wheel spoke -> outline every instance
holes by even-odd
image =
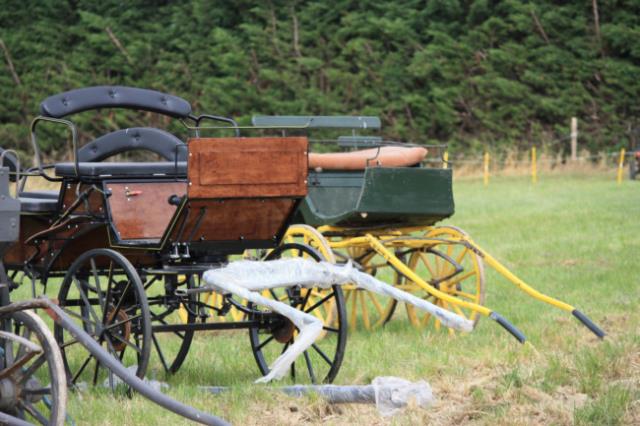
[[[305,350],[303,354],[305,359],[305,362],[307,366],[307,369],[309,373],[312,383],[317,383],[317,381],[315,375],[310,358],[308,353],[309,352]]]
[[[90,361],[93,357],[92,353],[91,355],[90,353],[80,368],[73,377],[71,381],[71,382],[75,384],[75,383],[82,373]]]
[[[454,285],[462,281],[463,281],[472,276],[476,273],[474,270],[472,270],[459,276],[453,278],[447,281],[448,284],[450,288],[455,287]]]
[[[121,308],[126,296],[128,292],[131,287],[131,283],[130,279],[127,283],[127,284],[120,297],[120,299],[117,304],[113,311],[112,316],[112,318],[116,318]]]
[[[161,362],[164,368],[168,373],[169,369],[169,368],[166,362],[159,344],[157,340],[156,335],[152,333],[151,338],[152,336],[152,341],[157,352]]]
[[[96,358],[95,360],[95,365],[93,377],[93,385],[96,386],[97,384],[98,377],[99,373],[100,363]]]
[[[113,266],[113,261],[111,261],[109,267],[107,283],[107,287],[105,299],[105,303],[103,309],[103,315],[102,322],[104,325],[107,321],[107,314],[109,310],[109,307],[111,303],[112,293],[111,288],[112,290]]]
[[[21,374],[19,380],[19,384],[24,384],[29,378],[33,376],[36,371],[43,365],[46,360],[45,354],[40,354],[32,364],[25,370]]]
[[[42,396],[43,395],[50,395],[51,393],[51,387],[45,387],[43,388],[34,388],[36,389],[30,388],[23,388],[22,392],[23,394],[36,395]]]
[[[104,301],[100,282],[94,258],[91,258],[90,261],[92,273],[95,282],[96,290],[98,297],[99,304],[104,307],[103,301]]]
[[[335,292],[331,292],[331,293],[324,297],[319,301],[315,303],[312,307],[304,311],[306,313],[307,313],[311,312],[323,304],[328,300],[335,295]]]
[[[371,327],[370,320],[368,310],[365,301],[364,292],[361,291],[359,294],[362,312],[362,317],[365,329],[369,331]]]
[[[133,316],[121,321],[116,323],[112,323],[107,326],[103,327],[103,332],[108,331],[114,328],[118,327],[122,325],[130,322],[134,320],[143,317],[141,316],[143,315],[140,314]]]
[[[470,293],[454,289],[452,291],[453,294],[461,296],[471,300],[474,301],[476,300],[476,295],[474,295]]]
[[[274,335],[270,335],[270,336],[258,345],[256,349],[259,350],[260,350],[275,338],[275,336]]]
[[[329,357],[319,348],[317,344],[313,343],[312,346],[315,351],[328,363],[330,367],[333,367],[333,364]]]
[[[85,305],[88,309],[91,316],[92,315],[96,324],[97,324],[101,321],[100,320],[97,314],[90,303],[88,298],[78,279],[74,276],[73,281],[76,286]]]
[[[25,345],[20,345],[18,349],[18,351],[15,358],[19,359],[24,355],[27,349]],[[30,340],[31,336],[31,331],[29,328],[25,327],[24,333],[22,336],[25,340]]]
[[[384,311],[383,307],[381,305],[374,294],[371,292],[367,292],[367,293],[375,308],[379,315],[383,315]]]
[[[46,417],[35,408],[30,402],[24,400],[20,400],[19,403],[25,410],[39,422],[43,425],[47,425],[49,422]]]
[[[142,349],[137,346],[128,340],[124,339],[116,334],[110,334],[110,338],[113,338],[118,341],[125,344],[126,345],[134,350],[140,354],[142,353]],[[121,352],[124,352],[124,348],[123,351]]]

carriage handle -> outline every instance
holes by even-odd
[[[8,153],[13,154],[16,160],[16,169],[15,174],[16,178],[15,195],[16,200],[18,197],[19,191],[20,171],[20,160],[16,151],[12,149],[8,149],[3,151],[0,155],[0,168],[4,164],[4,160]]]
[[[42,159],[35,132],[37,124],[42,121],[56,123],[65,125],[70,129],[72,136],[72,145],[74,169],[77,178],[79,175],[78,146],[78,133],[76,125],[72,122],[68,120],[42,116],[38,116],[33,119],[30,127],[31,141],[35,154],[38,170],[42,176],[45,173],[42,165]]]
[[[207,119],[215,121],[219,121],[226,122],[231,124],[230,128],[234,128],[236,137],[240,137],[240,129],[237,122],[231,118],[221,116],[206,114],[202,114],[198,116],[191,115],[188,117],[195,122],[195,131],[196,137],[199,137],[200,121]]]

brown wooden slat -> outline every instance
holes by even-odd
[[[294,199],[278,198],[262,199],[252,198],[250,199],[203,200],[188,201],[190,209],[185,208],[182,212],[183,217],[188,212],[187,222],[180,240],[183,241],[189,236],[196,225],[201,209],[206,209],[200,224],[193,236],[193,241],[238,241],[242,239],[249,240],[272,240],[284,224],[295,204]],[[170,239],[175,242],[178,237],[176,226]],[[178,223],[182,222],[181,218]]]
[[[278,197],[286,196],[297,197],[305,197],[307,190],[307,152],[308,142],[306,137],[291,137],[281,138],[266,137],[262,138],[198,138],[189,140],[188,195],[190,199],[213,198]]]

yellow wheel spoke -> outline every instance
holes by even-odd
[[[369,316],[364,296],[364,292],[360,292],[360,300],[362,312],[362,317],[364,325],[366,330],[370,330],[371,328]]]
[[[427,254],[422,252],[421,251],[420,256],[424,265],[426,266],[430,273],[432,278],[436,278],[438,276],[437,274],[431,266],[430,262],[429,262]]]
[[[375,295],[370,292],[367,292],[367,293],[373,304],[379,315],[384,315],[385,311],[381,304],[380,303],[377,299]]]
[[[476,270],[472,270],[459,276],[453,278],[447,281],[450,287],[454,287],[454,284],[456,284],[467,279],[468,278],[476,274]]]
[[[455,290],[455,289],[451,291],[453,294],[458,295],[464,297],[473,301],[477,300],[477,296],[463,291]]]
[[[351,330],[355,330],[356,326],[357,314],[357,295],[356,290],[353,290],[354,294],[351,301],[352,305],[351,304],[350,323],[350,328]]]

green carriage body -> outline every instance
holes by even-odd
[[[313,226],[330,225],[343,227],[402,226],[429,226],[454,214],[454,203],[452,189],[452,169],[442,169],[418,167],[387,168],[379,167],[371,167],[357,171],[310,171],[308,178],[308,194],[299,209],[297,220]]]

